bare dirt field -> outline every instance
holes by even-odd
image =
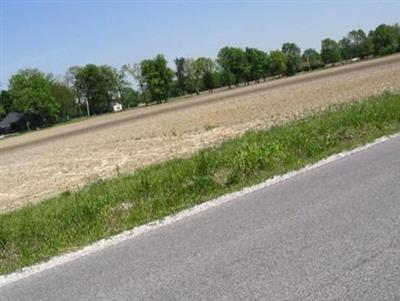
[[[260,84],[207,94],[160,105],[96,117],[80,122],[73,123],[6,139],[0,141],[0,212],[11,210],[29,202],[36,202],[65,190],[74,189],[95,180],[117,175],[117,171],[127,172],[152,163],[178,156],[186,155],[206,146],[214,145],[229,137],[239,135],[250,129],[264,128],[323,109],[333,104],[346,102],[388,91],[400,91],[400,54],[381,59],[334,68],[267,82]]]

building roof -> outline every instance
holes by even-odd
[[[0,121],[0,126],[7,126],[13,123],[19,122],[24,116],[24,114],[19,112],[11,112],[7,114],[5,118]]]

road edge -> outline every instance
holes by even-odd
[[[23,268],[21,270],[8,274],[0,276],[0,288],[4,286],[23,279],[67,263],[79,258],[96,252],[134,238],[146,233],[174,223],[189,217],[234,200],[245,195],[292,178],[330,163],[380,144],[400,136],[400,132],[391,135],[381,137],[370,143],[357,147],[353,149],[332,155],[315,163],[307,165],[300,169],[292,171],[282,175],[275,176],[261,183],[252,186],[246,187],[236,192],[229,193],[190,208],[186,209],[175,214],[163,218],[131,229],[111,237],[100,240],[79,250],[54,257],[47,261]]]

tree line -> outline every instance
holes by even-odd
[[[142,103],[146,104],[151,102],[162,103],[170,98],[190,94],[197,94],[207,90],[211,93],[215,89],[226,86],[231,87],[264,80],[268,77],[290,76],[303,71],[309,71],[345,61],[385,55],[400,52],[400,24],[390,25],[381,24],[367,34],[361,29],[351,31],[339,41],[327,38],[321,41],[320,51],[310,48],[303,51],[294,43],[284,43],[281,48],[268,52],[254,48],[224,47],[219,51],[215,60],[206,57],[192,58],[179,57],[174,60],[175,70],[171,69],[163,55],[159,55],[151,59],[144,59],[140,63],[124,65],[119,69],[106,65],[96,65],[76,66],[69,68],[63,80],[58,80],[51,74],[46,74],[37,69],[24,69],[13,75],[9,81],[8,89],[0,92],[0,118],[12,111],[23,112],[28,120],[39,117],[42,125],[48,125],[83,115],[102,114],[111,111],[111,101],[118,101],[126,108],[134,107]],[[133,88],[132,81],[137,82],[137,89]]]

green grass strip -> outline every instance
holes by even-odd
[[[263,181],[273,176],[297,169],[331,155],[371,141],[381,136],[400,131],[400,94],[386,94],[351,104],[334,107],[323,113],[266,130],[248,132],[241,137],[229,140],[218,146],[200,151],[188,158],[176,159],[139,170],[130,175],[123,175],[110,180],[99,181],[75,192],[67,192],[38,204],[30,205],[15,211],[0,215],[0,274],[11,272],[25,266],[46,260],[55,255],[82,247],[101,239],[131,228],[163,217],[229,192]]]

